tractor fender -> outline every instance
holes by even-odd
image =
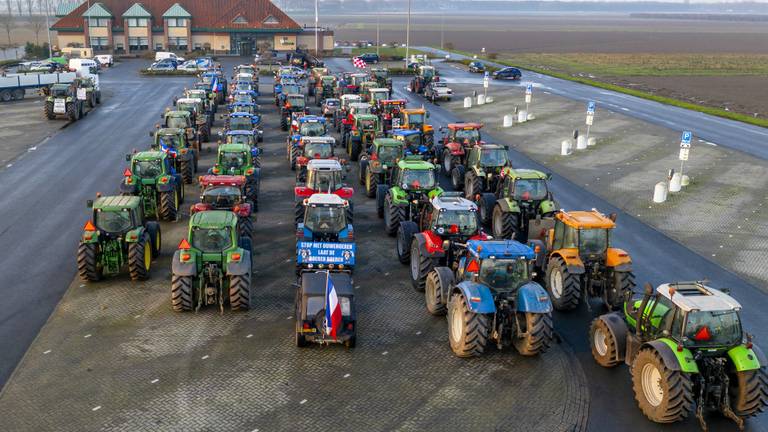
[[[140,226],[136,228],[127,232],[126,233],[124,238],[126,243],[138,243],[139,241],[142,237],[145,229],[143,226]],[[133,239],[131,238],[134,237]]]
[[[545,214],[555,212],[558,208],[556,203],[552,200],[544,200],[539,204],[539,209],[541,214]]]
[[[120,193],[124,195],[134,195],[138,194],[138,185],[134,184],[128,184],[124,181],[120,183]]]
[[[615,248],[608,248],[606,255],[606,266],[612,268],[616,271],[632,271],[632,262],[631,258],[628,253],[621,249]]]
[[[751,349],[742,344],[734,347],[727,351],[728,356],[730,359],[734,370],[739,372],[759,369],[765,365],[765,357],[761,350],[757,346],[753,345]]]
[[[503,212],[508,213],[510,212],[515,213],[519,213],[520,211],[519,207],[517,202],[508,198],[503,198],[497,201],[497,203],[500,207]]]
[[[428,195],[429,199],[432,199],[443,194],[444,190],[440,187],[438,186],[436,187],[430,191],[429,191],[427,195]]]
[[[476,313],[488,314],[496,312],[495,302],[490,290],[487,286],[469,281],[463,281],[456,286],[453,293],[459,293],[463,294],[467,301],[467,305],[470,311]]]
[[[551,313],[553,308],[548,294],[537,282],[529,282],[519,288],[518,287],[516,309],[520,312],[543,313]]]
[[[174,182],[170,181],[169,182],[164,184],[162,183],[157,182],[155,185],[157,191],[160,192],[165,192],[172,191],[174,187]]]
[[[562,259],[566,265],[567,269],[570,274],[585,274],[585,267],[579,255],[577,249],[562,249],[558,251],[555,251],[552,255],[552,257],[558,257]]]
[[[404,190],[397,187],[392,187],[388,192],[390,195],[393,203],[400,205],[407,204],[407,195]]]
[[[686,348],[683,347],[682,351],[677,351],[677,343],[667,338],[663,338],[644,343],[640,349],[648,347],[655,349],[663,359],[665,366],[671,370],[680,371],[687,373],[699,373],[699,370],[691,352]]]
[[[416,233],[414,236],[415,241],[417,241],[421,255],[432,258],[441,258],[445,256],[445,252],[442,247],[442,239],[436,234],[430,231]]]
[[[251,259],[251,255],[249,251],[241,248],[241,259],[238,261],[232,261],[230,256],[227,257],[227,265],[226,269],[228,275],[239,275],[250,274],[252,265]]]
[[[622,317],[621,312],[615,312],[602,315],[597,318],[605,324],[608,328],[614,341],[616,342],[617,361],[624,361],[626,353],[626,343],[628,328],[626,323]]]
[[[176,250],[172,262],[172,274],[176,276],[197,276],[196,253],[189,251],[191,259],[185,262],[182,262],[180,256],[182,252],[181,250]]]

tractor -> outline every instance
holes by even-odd
[[[141,197],[127,196],[97,197],[96,201],[88,200],[88,207],[93,209],[92,219],[86,223],[78,246],[77,255],[78,274],[83,281],[98,282],[103,276],[119,274],[125,266],[132,280],[148,280],[152,261],[158,257],[161,249],[161,231],[158,223],[146,220]]]
[[[319,137],[327,135],[327,130],[326,121],[324,117],[305,115],[295,121],[295,124],[292,124],[292,129],[296,129],[287,138],[286,147],[287,155],[292,168],[294,170],[295,160],[302,152],[301,147],[303,145],[302,138],[307,137]]]
[[[553,341],[552,304],[546,291],[531,278],[531,262],[535,253],[527,246],[515,241],[491,241],[469,240],[455,272],[449,267],[437,267],[428,275],[425,292],[427,308],[432,315],[447,314],[449,347],[457,357],[474,357],[483,354],[489,341],[495,342],[498,349],[513,345],[518,353],[524,356],[535,356],[543,353],[549,348]]]
[[[144,151],[126,155],[126,161],[130,162],[130,167],[123,172],[124,179],[120,184],[120,191],[122,195],[138,196],[142,198],[143,210],[144,215],[152,215],[158,220],[175,221],[179,207],[184,198],[184,189],[182,176],[174,170],[172,158],[169,153],[162,151]]]
[[[284,104],[280,108],[280,126],[283,131],[288,131],[291,119],[292,113],[307,113],[305,96],[302,94],[287,94]]]
[[[321,106],[321,115],[326,119],[327,123],[333,123],[335,128],[335,122],[337,113],[340,107],[340,100],[335,98],[325,98]]]
[[[152,150],[164,152],[170,157],[174,170],[181,174],[183,182],[190,185],[194,180],[194,174],[197,172],[199,155],[198,149],[189,146],[186,140],[186,136],[183,129],[160,128],[155,131],[154,136],[154,140],[151,146]]]
[[[260,182],[260,169],[257,165],[260,153],[260,149],[244,144],[221,144],[218,148],[216,161],[213,167],[209,170],[209,174],[220,175],[238,175],[245,176],[246,182],[244,189],[246,198],[252,202],[254,206],[258,206],[258,197]]]
[[[325,99],[331,98],[335,98],[337,94],[336,91],[337,84],[336,81],[336,77],[331,75],[327,75],[321,77],[319,81],[318,80],[319,85],[314,95],[315,99],[315,104],[319,107]]]
[[[511,168],[511,162],[508,155],[508,147],[495,144],[484,144],[474,146],[470,149],[467,155],[466,165],[454,165],[451,174],[451,183],[455,190],[464,190],[465,196],[469,199],[478,199],[478,195],[485,193],[493,194],[498,188],[501,180]],[[490,214],[483,213],[483,223],[487,223]],[[493,209],[492,205],[486,209]]]
[[[359,87],[358,94],[360,94],[364,102],[371,104],[373,102],[375,102],[371,100],[372,93],[371,95],[371,90],[377,87],[379,84],[374,81],[363,81]]]
[[[384,219],[385,231],[389,236],[394,236],[403,221],[410,221],[417,220],[423,208],[429,205],[429,200],[444,193],[437,183],[434,165],[419,158],[406,157],[396,163],[392,174],[391,187],[381,184],[377,187],[377,214]]]
[[[251,91],[235,91],[230,94],[229,99],[230,104],[242,103],[255,104],[257,100],[257,96],[255,92]]]
[[[191,216],[187,238],[182,239],[172,261],[171,302],[173,310],[178,312],[198,310],[204,305],[218,305],[222,314],[227,301],[233,311],[246,310],[250,307],[251,273],[252,267],[250,238],[238,235],[238,216],[231,211],[221,210],[197,212]]]
[[[454,268],[466,245],[466,240],[485,240],[489,237],[484,233],[478,220],[476,204],[461,197],[460,193],[447,192],[430,200],[430,205],[423,207],[417,223],[413,221],[404,221],[398,230],[396,252],[401,263],[406,264],[410,263],[410,274],[412,286],[418,291],[424,291],[426,280],[429,273],[436,266]]]
[[[455,165],[467,165],[466,157],[470,150],[473,146],[483,144],[480,131],[483,126],[483,123],[452,123],[447,126],[448,131],[446,134],[444,128],[440,126],[440,131],[443,132],[442,142],[435,145],[435,151],[437,156],[440,160],[445,175],[450,176]]]
[[[303,94],[303,88],[300,84],[296,83],[285,83],[279,85],[280,92],[275,94],[275,101],[277,108],[285,104],[286,99],[289,94]]]
[[[254,115],[258,115],[261,107],[257,104],[252,102],[248,102],[238,101],[239,102],[234,102],[228,105],[227,107],[230,113],[242,112]]]
[[[318,89],[322,88],[321,76],[327,76],[329,72],[327,68],[323,67],[319,67],[310,69],[310,75],[308,79],[308,96],[314,96]]]
[[[335,248],[324,248],[324,244],[312,243],[303,249],[299,249],[300,254],[303,250],[307,257],[302,263],[302,270],[300,274],[295,303],[296,316],[295,331],[295,343],[297,347],[305,347],[310,343],[324,344],[337,343],[344,344],[346,348],[354,348],[356,344],[356,325],[357,315],[352,277],[344,268],[340,270],[314,270],[313,266],[345,266],[352,258],[344,258],[343,254],[349,251],[342,251],[339,255],[339,264],[329,263],[327,257],[334,257],[336,243],[329,245]],[[331,318],[328,322],[333,323],[334,318],[338,321],[336,327],[326,325],[326,310],[327,290],[331,283],[334,288],[339,307],[337,315],[330,314]]]
[[[345,147],[352,161],[357,161],[362,150],[367,147],[373,142],[375,138],[381,135],[381,130],[378,117],[372,114],[353,114],[353,122],[350,130],[346,137]]]
[[[50,120],[54,119],[58,116],[62,116],[71,121],[75,121],[82,118],[84,114],[84,105],[85,101],[77,98],[78,88],[75,83],[65,84],[61,83],[54,84],[49,88],[44,89],[45,98],[44,111],[46,118]]]
[[[208,88],[213,94],[216,104],[223,104],[227,97],[228,87],[227,80],[220,71],[213,71],[209,72],[205,72],[200,75],[200,79],[202,83],[208,85]]]
[[[421,65],[417,67],[415,75],[410,82],[409,87],[409,91],[419,94],[423,94],[427,86],[433,81],[440,80],[437,76],[437,71],[434,66]]]
[[[385,88],[374,87],[367,90],[369,94],[368,99],[369,103],[374,106],[378,106],[380,101],[389,100],[390,93],[389,89]]]
[[[334,123],[338,133],[342,133],[342,138],[347,129],[351,125],[349,121],[349,114],[350,104],[362,102],[362,98],[358,95],[354,94],[345,94],[340,96],[340,107],[336,111],[334,118]]]
[[[716,411],[736,422],[740,430],[744,429],[744,420],[763,411],[768,403],[768,377],[765,370],[768,360],[760,348],[753,344],[751,335],[743,331],[740,315],[741,305],[724,290],[719,290],[698,281],[661,284],[655,290],[647,283],[643,295],[628,296],[623,309],[599,316],[590,326],[590,340],[592,355],[599,365],[608,368],[624,363],[629,366],[635,398],[640,409],[647,418],[657,423],[671,423],[684,420],[694,411],[703,431],[708,430],[704,415],[708,411]]]
[[[372,79],[376,81],[379,87],[383,88],[387,88],[389,92],[388,98],[391,98],[392,88],[392,80],[389,76],[389,72],[387,68],[371,68],[370,73]]]
[[[355,190],[342,182],[346,177],[346,172],[339,161],[331,159],[314,159],[307,162],[306,173],[306,182],[300,183],[294,188],[295,206],[295,216],[297,224],[304,214],[303,200],[317,193],[323,193],[336,194],[349,202],[347,219],[352,223],[353,217],[353,206],[351,200]]]
[[[205,90],[201,89],[185,89],[183,94],[185,98],[197,98],[203,101],[204,110],[207,115],[211,117],[211,124],[213,120],[213,114],[217,112],[218,107],[213,98]]]
[[[334,153],[335,142],[335,138],[328,136],[321,137],[303,137],[299,142],[296,148],[301,152],[292,161],[292,167],[296,172],[296,181],[299,183],[306,181],[307,169],[307,164],[313,160],[338,160]],[[342,165],[347,162],[342,160]]]
[[[616,215],[612,214],[608,217],[594,209],[590,211],[560,211],[555,213],[554,218],[536,219],[529,224],[529,244],[533,246],[537,254],[535,266],[539,275],[545,275],[545,284],[555,308],[562,311],[573,310],[583,299],[589,308],[589,298],[600,298],[609,310],[620,308],[627,292],[632,292],[635,285],[631,256],[623,250],[611,246],[611,233],[615,226]]]
[[[400,110],[400,116],[399,127],[405,129],[411,129],[419,131],[423,134],[423,143],[431,149],[434,144],[434,130],[432,126],[425,123],[429,117],[429,113],[423,108],[419,108],[417,109],[404,109]]]
[[[84,76],[75,78],[73,82],[77,88],[85,91],[85,102],[89,108],[93,108],[101,102],[101,94],[98,81],[98,77],[92,75],[90,76]]]
[[[224,175],[220,176],[210,175],[200,176],[199,180],[201,191],[200,202],[192,205],[190,210],[191,214],[203,211],[216,210],[228,210],[233,212],[238,218],[237,230],[240,237],[252,238],[254,227],[253,212],[258,210],[255,204],[246,199],[245,188],[247,181],[244,176],[232,176]]]
[[[176,110],[187,111],[192,115],[192,120],[195,125],[197,132],[201,142],[206,142],[210,141],[210,134],[213,123],[213,115],[208,115],[205,110],[202,100],[197,98],[181,98],[176,101]]]
[[[382,128],[385,133],[389,133],[389,131],[400,127],[400,111],[405,109],[407,101],[403,99],[394,100],[388,99],[386,100],[379,100],[376,109],[376,113],[380,118],[382,124]]]
[[[338,195],[325,193],[316,193],[302,201],[304,213],[296,217],[297,252],[304,248],[299,245],[303,243],[319,242],[352,243],[353,247],[348,249],[342,246],[339,250],[349,250],[354,258],[354,232],[352,223],[349,219],[349,202]],[[301,259],[305,254],[297,253],[297,263],[300,267]],[[332,269],[337,267],[330,265],[327,267]],[[348,269],[352,270],[348,263]]]
[[[179,129],[184,129],[186,134],[186,141],[194,143],[195,148],[200,149],[202,140],[200,135],[198,133],[198,129],[192,114],[188,111],[182,110],[167,110],[160,116],[163,121],[162,124],[156,127]]]
[[[364,186],[366,195],[371,198],[375,197],[378,185],[390,185],[391,181],[391,173],[398,160],[402,158],[404,154],[404,147],[403,142],[390,138],[376,138],[370,146],[361,154],[359,166],[359,178],[360,184]]]
[[[257,114],[252,114],[245,112],[234,112],[227,115],[224,129],[228,131],[233,131],[237,130],[246,131],[251,131],[257,138],[258,143],[263,141],[263,131],[261,128],[261,116]]]
[[[490,214],[490,227],[494,237],[500,239],[514,239],[521,242],[527,241],[530,221],[538,217],[551,218],[558,207],[548,187],[547,182],[552,176],[539,171],[527,169],[511,169],[506,171],[503,180],[492,199],[487,199],[485,194],[481,194],[481,215]],[[491,200],[496,203],[491,207],[487,207]]]
[[[369,75],[365,73],[352,73],[347,76],[345,81],[346,85],[342,89],[343,94],[361,94],[360,88],[362,83],[369,80]]]
[[[390,134],[391,138],[396,140],[402,143],[404,155],[413,155],[418,156],[424,159],[430,160],[432,155],[431,149],[424,145],[422,139],[422,135],[419,131],[408,129],[393,129]]]

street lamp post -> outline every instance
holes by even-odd
[[[52,49],[52,45],[49,19],[50,11],[49,0],[46,0],[45,5],[46,26],[47,34],[49,49],[49,58],[53,57]]]
[[[376,29],[376,52],[377,56],[379,55],[380,39],[380,14],[379,3],[377,3],[376,18],[377,16]]]
[[[315,0],[315,56],[319,56],[319,41],[318,37],[319,15],[319,0]]]
[[[441,27],[440,46],[441,50],[445,49],[444,48],[444,27],[445,19],[444,12],[441,16]]]
[[[405,63],[407,69],[409,55],[410,39],[410,33],[411,11],[411,0],[408,0],[408,13],[407,17],[406,36],[406,48]]]

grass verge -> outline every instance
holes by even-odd
[[[398,61],[403,59],[406,54],[406,49],[402,47],[380,47],[379,50],[380,61]],[[360,48],[351,48],[351,54],[345,54],[342,48],[335,48],[332,55],[336,57],[357,56],[366,53],[376,53],[376,47],[364,47]],[[411,48],[408,52],[409,54],[424,54],[424,52]]]

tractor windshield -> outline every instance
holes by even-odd
[[[398,146],[381,146],[378,150],[378,159],[383,163],[388,162],[392,162],[396,159],[402,156],[402,147]]]
[[[239,188],[230,186],[218,186],[206,189],[203,193],[202,203],[211,204],[214,208],[225,209],[233,208],[235,204],[239,203],[241,196]]]
[[[339,189],[343,186],[341,175],[341,171],[331,170],[310,170],[307,175],[307,183],[308,187],[316,191],[325,192],[332,192]]]
[[[372,92],[371,95],[371,100],[374,101],[384,100],[388,99],[388,92]]]
[[[244,144],[252,146],[254,144],[253,141],[253,137],[250,135],[240,134],[236,134],[238,135],[228,135],[228,139],[227,141],[228,143],[239,144]]]
[[[484,148],[481,150],[480,161],[480,165],[486,167],[495,167],[506,166],[509,161],[508,157],[507,152],[504,148]]]
[[[324,123],[318,122],[303,122],[300,126],[299,134],[303,136],[308,136],[312,137],[325,135],[326,129]]]
[[[305,213],[305,226],[312,231],[318,233],[337,233],[346,228],[346,211],[344,207],[336,206],[308,206]]]
[[[247,158],[247,154],[244,152],[222,152],[220,155],[220,163],[223,168],[227,171],[234,170],[238,170],[242,168],[246,164]]]
[[[230,119],[229,126],[229,130],[251,130],[253,127],[251,119],[247,117],[235,117]]]
[[[188,126],[187,117],[177,116],[167,116],[166,119],[166,123],[165,127],[170,128],[184,129]]]
[[[189,103],[177,103],[177,109],[181,110],[182,111],[186,111],[191,112],[198,111],[198,107],[197,104]]]
[[[180,145],[180,140],[179,136],[174,134],[175,135],[163,135],[158,138],[158,145],[163,145],[167,147],[178,148]]]
[[[388,76],[388,70],[384,69],[377,69],[371,71],[374,77],[378,79],[386,79]]]
[[[514,184],[513,198],[517,200],[529,201],[532,200],[542,200],[546,198],[548,193],[546,182],[542,179],[517,179]]]
[[[304,155],[310,158],[325,159],[330,158],[333,154],[333,148],[331,144],[326,142],[309,142],[304,145]]]
[[[129,209],[123,209],[119,211],[109,211],[97,210],[95,216],[95,224],[100,230],[111,233],[120,233],[128,230],[132,227],[131,214]]]
[[[732,310],[727,310],[723,311],[695,311],[689,312],[686,316],[686,320],[684,334],[688,339],[685,345],[692,346],[725,346],[730,347],[741,343],[742,339],[742,330],[738,313]]]
[[[408,135],[403,135],[401,136],[405,143],[406,147],[413,149],[417,149],[421,144],[421,135],[419,134],[412,134]]]
[[[134,161],[132,170],[133,174],[143,179],[152,179],[157,177],[163,174],[162,161],[159,159],[155,159],[153,160],[138,160]]]
[[[476,233],[478,225],[477,215],[476,211],[462,210],[437,211],[437,219],[434,228],[439,235],[450,235],[469,236]]]
[[[409,114],[408,115],[408,119],[409,127],[412,129],[420,129],[423,125],[425,120],[424,118],[424,114],[418,113],[411,113]]]
[[[435,180],[434,171],[431,169],[413,170],[415,169],[406,169],[402,171],[402,188],[408,190],[429,190],[435,187]]]
[[[434,69],[425,67],[421,69],[421,75],[426,78],[430,78],[434,76],[435,74]]]
[[[480,129],[458,129],[455,134],[455,142],[461,142],[468,141],[472,144],[481,140],[480,133]]]
[[[247,82],[237,82],[236,85],[236,90],[241,91],[248,91],[252,90],[252,86],[251,83]]]
[[[581,254],[588,255],[592,255],[603,254],[609,246],[609,237],[607,229],[599,228],[594,229],[579,229],[579,247]]]
[[[486,259],[482,261],[479,277],[481,281],[490,287],[498,289],[511,288],[515,288],[529,280],[528,273],[528,264],[526,260],[522,259]]]
[[[359,128],[364,131],[375,131],[377,128],[377,122],[376,120],[368,119],[363,119],[359,121]]]
[[[234,102],[237,103],[252,103],[252,98],[250,95],[244,94],[234,95]]]
[[[230,247],[231,245],[231,232],[229,227],[215,228],[204,228],[194,227],[192,233],[192,246],[204,252],[220,252]]]
[[[305,100],[303,96],[290,96],[292,97],[288,97],[288,102],[292,107],[303,108],[305,107]]]
[[[68,95],[68,88],[66,87],[63,88],[59,87],[52,87],[50,92],[51,96],[56,97],[67,97]]]

